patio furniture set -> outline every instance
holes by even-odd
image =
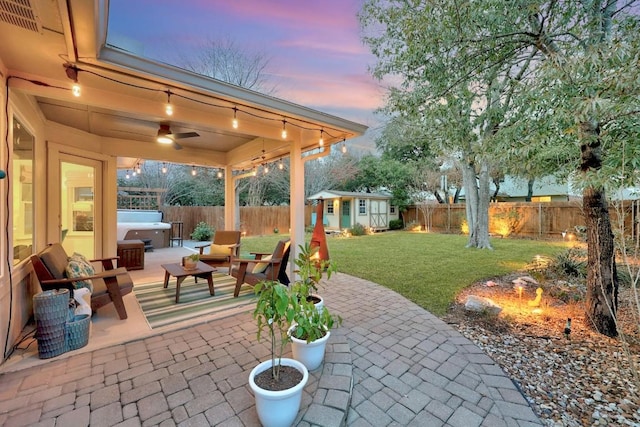
[[[127,319],[127,313],[122,297],[133,290],[134,284],[127,270],[144,269],[144,261],[145,243],[140,240],[124,240],[118,242],[118,256],[102,259],[88,260],[79,254],[68,255],[60,243],[51,244],[37,254],[31,256],[31,262],[43,292],[64,289],[68,290],[69,298],[73,299],[75,290],[85,287],[90,290],[90,303],[92,311],[96,311],[105,305],[113,303],[120,319]],[[187,277],[194,276],[196,283],[199,277],[207,281],[210,295],[215,296],[213,273],[220,267],[227,268],[230,275],[236,278],[234,297],[238,297],[242,285],[246,283],[252,286],[263,280],[276,280],[288,286],[289,280],[286,271],[290,247],[290,239],[280,240],[272,253],[251,252],[251,257],[243,258],[239,257],[241,232],[237,231],[216,231],[213,242],[198,246],[200,259],[194,269],[186,269],[182,262],[163,264],[161,268],[165,269],[164,288],[168,288],[171,276],[176,278],[175,304],[180,303],[180,286]],[[102,271],[96,271],[92,263],[100,263]],[[207,246],[209,250],[205,253]]]

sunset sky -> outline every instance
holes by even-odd
[[[357,15],[363,0],[238,0],[234,1],[224,0],[110,0],[109,29],[109,41],[122,40],[138,43],[137,47],[149,58],[170,62],[176,58],[178,52],[190,52],[205,40],[229,38],[248,51],[264,52],[270,59],[267,71],[270,81],[276,84],[275,96],[298,104],[332,114],[376,128],[379,122],[372,111],[382,105],[383,91],[366,70],[375,60],[361,41]],[[372,141],[361,141],[366,144]]]

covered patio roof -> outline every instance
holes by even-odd
[[[148,60],[107,43],[108,0],[28,1],[9,0],[2,3],[7,10],[0,10],[0,54],[10,90],[30,95],[47,121],[100,136],[100,153],[120,158],[120,167],[131,166],[122,162],[126,158],[139,158],[203,166],[227,168],[232,171],[241,171],[288,156],[292,149],[303,153],[313,150],[320,150],[319,141],[323,136],[325,152],[330,145],[364,134],[366,127],[360,124],[200,75],[169,65]],[[196,132],[199,136],[178,140],[180,151],[171,145],[161,145],[155,140],[161,125],[169,126],[172,133]],[[76,75],[82,94],[75,98],[71,89]],[[174,110],[172,117],[165,114],[165,106],[169,100]],[[240,123],[236,129],[232,124],[234,115]],[[287,138],[282,137],[283,127],[287,132]]]

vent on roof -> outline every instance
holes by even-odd
[[[0,0],[0,21],[4,22],[35,32],[40,32],[40,26],[32,7],[31,0]]]

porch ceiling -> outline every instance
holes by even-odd
[[[366,130],[365,126],[281,100],[201,76],[164,64],[152,62],[105,44],[108,0],[54,0],[48,1],[8,0],[0,3],[0,70],[10,76],[9,88],[31,96],[47,121],[99,136],[103,153],[124,158],[139,158],[216,167],[230,166],[234,170],[248,169],[258,163],[269,162],[288,155],[295,141],[305,151],[316,149],[322,128],[325,146],[358,136]],[[199,136],[178,141],[183,150],[160,145],[154,140],[161,124],[170,125],[172,133],[197,132]],[[7,18],[8,14],[3,8],[8,4],[32,14],[35,27]],[[70,91],[72,82],[65,74],[64,64],[73,64],[79,69],[78,82],[82,88],[82,97],[75,98]],[[170,118],[163,113],[168,91],[172,92],[170,99],[175,112]],[[288,139],[281,139],[282,121],[286,120]],[[235,106],[239,129],[231,127]]]

